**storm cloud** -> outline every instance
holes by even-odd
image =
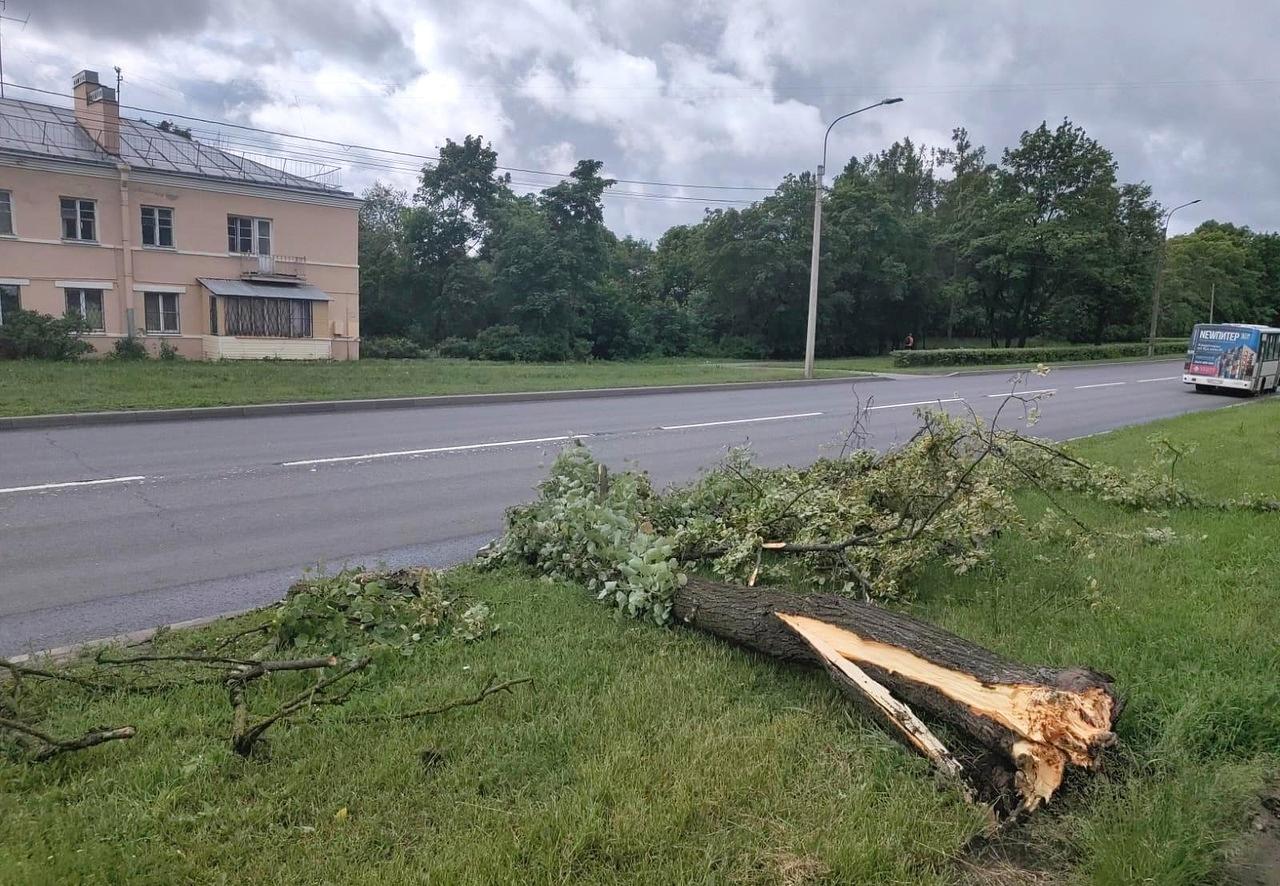
[[[76,69],[123,67],[125,105],[217,118],[341,142],[430,155],[445,138],[480,132],[493,141],[504,165],[564,173],[578,156],[602,159],[614,178],[769,189],[785,174],[816,165],[826,121],[891,93],[906,100],[842,123],[832,135],[830,168],[906,135],[928,145],[945,146],[953,127],[963,126],[996,157],[1026,129],[1069,116],[1115,152],[1122,180],[1150,182],[1161,202],[1204,201],[1175,217],[1174,230],[1186,230],[1209,216],[1271,230],[1280,226],[1280,174],[1273,159],[1280,134],[1273,109],[1280,94],[1273,44],[1280,27],[1280,7],[1260,1],[1226,4],[1082,2],[1066,6],[1009,2],[954,4],[773,0],[434,0],[336,0],[117,2],[10,0],[9,15],[32,15],[26,30],[5,30],[6,80],[65,93]],[[671,188],[628,182],[606,204],[614,230],[652,237],[673,223],[696,220],[711,201],[751,199],[764,191]],[[406,185],[409,165],[326,149],[322,160],[348,166],[343,181],[356,191],[378,178]],[[546,186],[552,178],[516,172],[521,187]]]

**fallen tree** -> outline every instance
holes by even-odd
[[[1013,661],[937,627],[889,609],[835,595],[801,595],[765,588],[750,588],[691,578],[673,594],[674,621],[777,658],[825,667],[837,685],[909,747],[927,757],[946,775],[962,777],[978,796],[1007,812],[1033,810],[1055,794],[1068,764],[1094,770],[1100,763],[1100,752],[1114,743],[1113,725],[1122,708],[1109,676],[1084,668],[1034,667]],[[969,759],[963,763],[917,716],[917,712],[957,732]]]
[[[1097,769],[1104,749],[1115,742],[1114,724],[1123,707],[1110,677],[1085,667],[1039,667],[1016,662],[929,624],[870,602],[910,596],[910,580],[924,565],[940,562],[961,573],[986,561],[993,538],[1012,528],[1029,529],[1012,495],[1018,486],[1036,486],[1070,521],[1070,531],[1087,536],[1087,527],[1057,504],[1053,491],[1074,488],[1142,500],[1176,498],[1177,485],[1153,475],[1094,475],[1090,466],[1052,444],[999,428],[998,422],[921,412],[922,429],[904,445],[884,454],[856,448],[802,469],[758,467],[738,451],[694,483],[656,493],[642,473],[609,474],[581,445],[569,446],[557,460],[536,501],[509,511],[507,533],[488,553],[489,562],[529,564],[550,578],[580,582],[628,615],[698,629],[779,659],[822,666],[837,686],[907,746],[926,757],[946,776],[962,780],[967,795],[1008,814],[1034,810],[1055,795],[1069,766]],[[1033,418],[1036,397],[1012,395],[1004,404],[1019,403]],[[823,593],[793,594],[765,585],[814,587]]]

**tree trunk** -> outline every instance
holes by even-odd
[[[925,717],[952,728],[974,754],[964,774],[982,796],[1009,811],[1032,810],[1049,799],[1061,783],[1067,763],[1096,770],[1102,750],[1116,741],[1112,728],[1122,706],[1108,676],[1086,668],[1035,667],[1012,661],[937,627],[891,610],[833,595],[797,595],[766,588],[746,588],[693,578],[674,595],[673,612],[676,621],[777,658],[849,672],[836,657],[853,665]],[[865,706],[867,692],[854,681],[836,679],[838,685]],[[939,763],[900,723],[900,739]]]

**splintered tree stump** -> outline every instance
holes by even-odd
[[[1123,707],[1109,676],[1084,667],[1057,668],[1037,667],[1013,661],[928,623],[880,607],[833,595],[800,595],[759,587],[749,588],[692,578],[673,597],[673,616],[677,622],[780,659],[824,667],[840,687],[891,728],[897,738],[933,761],[942,771],[954,774],[961,765],[920,720],[920,716],[946,725],[979,753],[963,774],[980,795],[1013,812],[1033,810],[1054,795],[1069,764],[1087,769],[1099,768],[1102,750],[1115,742],[1113,726]],[[905,714],[891,703],[897,699],[909,706]]]

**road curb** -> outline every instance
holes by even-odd
[[[0,431],[214,419],[261,417],[304,414],[321,414],[398,409],[605,398],[683,393],[698,393],[892,381],[892,377],[876,375],[850,375],[836,378],[653,386],[642,386],[534,392],[516,392],[293,402],[229,406],[49,414],[45,415],[0,417]]]
[[[64,662],[75,658],[88,651],[105,647],[139,645],[150,640],[159,632],[189,630],[206,626],[215,622],[249,614],[266,607],[253,607],[231,610],[224,612],[92,639],[32,652],[9,656],[4,659],[18,665],[39,661]]]

